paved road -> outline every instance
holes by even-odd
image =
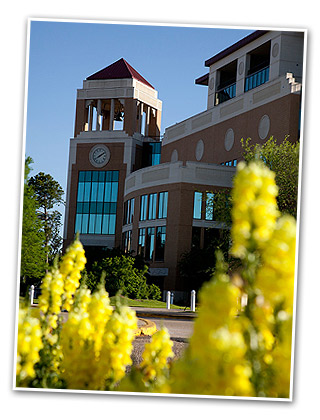
[[[193,320],[183,319],[175,319],[155,317],[148,317],[144,316],[143,318],[151,321],[155,323],[159,330],[163,325],[167,328],[172,339],[180,339],[178,338],[187,339],[192,335],[193,331],[193,327],[194,323]]]

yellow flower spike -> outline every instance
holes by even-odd
[[[168,368],[168,359],[174,356],[172,349],[173,344],[171,340],[167,329],[164,327],[158,331],[151,337],[151,341],[145,345],[145,349],[142,355],[142,362],[140,366],[143,372],[145,381],[152,381],[160,376],[162,377],[164,369]]]
[[[256,285],[267,301],[269,301],[273,304],[278,303],[284,300],[286,307],[291,308],[292,312],[294,284],[295,256],[296,227],[294,218],[286,215],[281,217],[277,222],[273,233],[266,247],[262,253],[262,260],[263,264],[257,273]]]
[[[18,386],[22,386],[27,385],[28,381],[35,376],[34,366],[40,359],[39,352],[43,347],[41,336],[41,329],[39,320],[30,316],[28,311],[24,309],[19,309],[18,329],[17,352],[16,381]]]
[[[64,302],[63,309],[70,311],[73,301],[72,297],[80,285],[81,272],[85,267],[86,259],[83,247],[80,241],[77,238],[69,247],[63,257],[59,268],[64,280]]]
[[[252,239],[258,248],[263,248],[272,234],[276,220],[279,215],[277,207],[276,198],[278,191],[274,178],[274,173],[271,171],[260,162],[251,162],[247,165],[242,162],[238,166],[236,176],[234,180],[232,217],[233,223],[231,233],[233,244],[231,252],[235,257],[244,258],[244,257]]]

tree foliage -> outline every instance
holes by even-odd
[[[212,247],[201,249],[197,247],[193,247],[190,251],[183,254],[182,255],[178,265],[180,275],[187,290],[193,290],[198,291],[205,282],[209,281],[212,276],[214,270],[215,264],[215,255]]]
[[[132,256],[128,255],[118,255],[120,256],[108,257],[93,263],[91,271],[88,273],[86,283],[91,290],[95,290],[99,285],[102,277],[105,276],[105,288],[112,297],[119,291],[130,298],[137,299],[145,298],[160,299],[161,297],[160,289],[156,286],[147,284],[145,275],[147,271],[148,267],[144,265],[143,269],[139,269],[134,266],[135,260]]]
[[[41,172],[28,180],[28,185],[32,187],[36,196],[38,205],[37,210],[44,227],[45,243],[47,258],[47,263],[53,260],[55,255],[59,252],[62,244],[62,239],[60,235],[61,221],[61,214],[58,210],[54,209],[54,206],[64,204],[63,198],[64,191],[60,185],[51,175]]]
[[[243,156],[246,163],[256,159],[262,160],[268,168],[275,172],[276,176],[275,180],[277,185],[279,188],[277,199],[278,206],[281,213],[287,213],[297,218],[298,179],[299,173],[299,150],[300,144],[299,142],[291,143],[286,136],[284,141],[278,144],[276,139],[271,136],[268,141],[262,145],[256,144],[250,144],[250,138],[245,141],[242,138],[242,143],[244,150],[244,154]]]
[[[22,288],[26,288],[33,281],[38,280],[43,276],[45,269],[45,262],[46,258],[45,254],[44,245],[45,240],[42,222],[37,215],[37,203],[33,188],[28,184],[29,174],[31,170],[32,158],[28,156],[25,160],[25,171],[24,192],[23,207],[22,230],[21,263],[20,274],[22,278]]]

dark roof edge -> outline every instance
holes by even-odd
[[[251,42],[260,37],[266,33],[270,31],[266,30],[257,30],[229,47],[217,54],[209,59],[205,61],[205,66],[209,67],[211,65],[241,48]]]
[[[209,74],[210,73],[208,73],[204,75],[199,77],[196,79],[195,80],[195,84],[204,85],[204,86],[208,86]]]

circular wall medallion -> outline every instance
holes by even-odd
[[[109,162],[110,156],[110,152],[108,147],[104,145],[96,145],[90,150],[89,157],[90,163],[94,166],[98,168],[100,168],[104,166]]]
[[[174,163],[178,161],[178,151],[175,149],[174,149],[171,154],[171,162]]]
[[[226,133],[225,135],[225,139],[224,143],[226,151],[230,151],[232,148],[234,144],[234,132],[232,128],[229,128]]]
[[[204,143],[202,139],[200,139],[197,143],[195,151],[196,160],[199,161],[202,159],[204,151]]]
[[[209,89],[212,90],[214,89],[214,78],[212,77],[209,82]]]
[[[244,71],[244,63],[242,60],[239,64],[238,71],[239,75],[242,75]]]
[[[268,115],[264,115],[260,120],[258,128],[258,133],[261,140],[264,140],[267,136],[269,132],[270,126],[270,119]]]
[[[273,57],[277,57],[277,56],[279,52],[279,44],[277,43],[275,43],[272,48],[272,55]]]

